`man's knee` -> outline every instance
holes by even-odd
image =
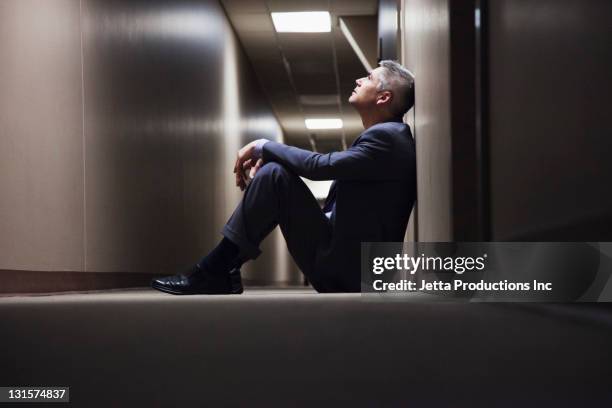
[[[268,162],[261,167],[257,172],[256,177],[265,177],[280,178],[278,177],[284,178],[293,176],[293,174],[283,165],[276,162]]]

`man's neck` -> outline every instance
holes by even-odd
[[[364,129],[368,130],[367,129],[377,124],[392,121],[399,120],[399,119],[390,114],[379,112],[372,113],[370,112],[365,112],[360,115]]]

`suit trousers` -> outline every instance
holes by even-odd
[[[258,245],[278,224],[286,241],[289,252],[298,266],[316,290],[320,292],[336,291],[329,277],[317,271],[317,255],[328,247],[332,236],[332,226],[309,189],[301,179],[282,165],[275,162],[268,162],[261,167],[246,189],[243,198],[222,230],[222,234],[240,248],[240,256],[244,259],[255,259],[261,252]]]

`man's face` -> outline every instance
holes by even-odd
[[[370,74],[366,77],[360,78],[356,80],[356,86],[348,101],[357,108],[366,108],[375,106],[379,92],[377,88],[379,84],[379,71],[384,68],[379,67],[370,72]]]

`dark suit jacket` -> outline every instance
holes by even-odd
[[[401,122],[387,122],[377,124],[364,131],[346,151],[319,154],[278,143],[270,142],[263,146],[262,155],[265,162],[274,161],[282,164],[298,175],[313,180],[334,180],[323,211],[330,211],[335,201],[335,207],[331,218],[332,228],[332,239],[318,254],[317,269],[324,273],[334,276],[339,290],[360,290],[360,242],[403,241],[408,221],[416,196],[416,160],[414,143],[409,126]]]

